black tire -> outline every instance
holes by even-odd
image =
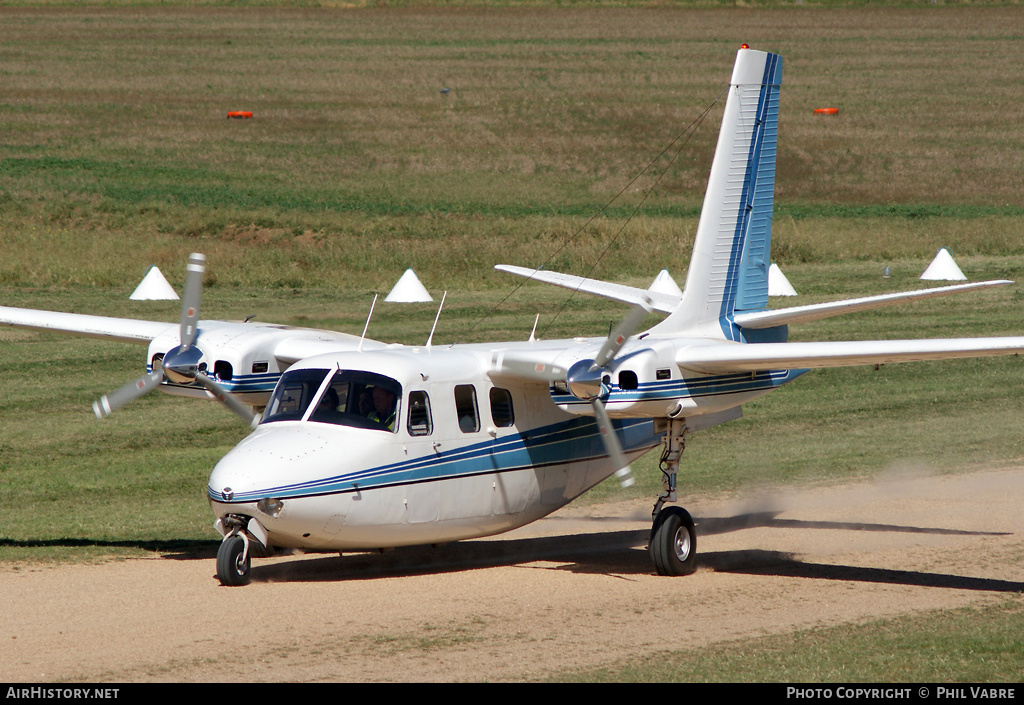
[[[696,571],[696,535],[692,518],[686,510],[672,505],[661,510],[654,521],[649,547],[650,556],[659,575],[674,576],[690,575]]]
[[[223,586],[239,586],[248,584],[250,580],[251,558],[249,554],[244,551],[244,541],[241,536],[235,535],[223,541],[219,548],[217,558],[217,576]]]

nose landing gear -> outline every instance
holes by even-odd
[[[239,586],[248,584],[250,580],[251,560],[248,540],[243,531],[228,536],[223,540],[218,550],[217,559],[217,576],[223,586]]]
[[[216,527],[224,537],[217,554],[217,577],[223,586],[240,586],[250,583],[251,560],[253,547],[248,531],[257,530],[257,537],[262,535],[261,528],[256,520],[240,515],[227,515],[217,520]],[[256,538],[258,549],[260,538]]]

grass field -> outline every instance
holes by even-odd
[[[432,292],[451,290],[436,340],[464,342],[527,337],[537,311],[545,337],[603,334],[622,308],[577,298],[566,304],[562,293],[519,284],[491,269],[498,262],[538,266],[646,286],[664,266],[682,283],[720,116],[720,96],[740,42],[781,53],[785,61],[773,254],[801,294],[800,303],[911,288],[939,246],[948,246],[970,279],[1020,278],[1024,262],[1024,81],[1018,68],[1024,20],[1015,2],[1006,7],[760,8],[409,8],[150,7],[112,3],[0,9],[0,304],[176,321],[176,305],[127,303],[127,295],[154,263],[179,287],[188,251],[203,251],[211,258],[203,314],[359,331],[374,292],[384,292],[411,266]],[[0,408],[0,561],[69,560],[210,547],[213,536],[203,491],[211,464],[245,434],[231,415],[216,407],[153,394],[102,424],[91,417],[90,402],[140,373],[142,348],[0,330],[0,376],[7,392]],[[865,477],[905,463],[947,470],[1020,462],[1024,454],[1019,359],[819,371],[745,409],[746,419],[694,436],[684,460],[684,492],[720,492],[756,482],[816,482]],[[1021,288],[1017,286],[793,329],[794,340],[1012,334],[1020,330]],[[434,309],[389,307],[377,312],[370,335],[389,341],[424,342]],[[656,458],[635,467],[643,502],[657,490]],[[701,128],[661,153],[711,106]],[[228,110],[252,110],[253,120],[227,120]],[[838,117],[814,116],[816,107],[839,107]],[[622,496],[618,488],[601,486],[596,497]]]
[[[1024,616],[1018,602],[1009,599],[1003,604],[982,608],[966,608],[853,625],[810,630],[722,644],[698,652],[675,652],[589,671],[560,674],[559,681],[586,682],[706,683],[735,682],[737,672],[747,681],[771,683],[820,683],[840,685],[854,683],[950,683],[1019,683],[1024,645],[1019,636]]]

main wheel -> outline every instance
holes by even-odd
[[[654,521],[649,547],[649,552],[658,574],[672,576],[688,575],[694,573],[696,566],[696,535],[692,518],[686,510],[676,506],[670,506],[661,510]]]
[[[250,579],[251,558],[245,550],[245,544],[243,538],[237,534],[224,540],[219,547],[217,558],[217,575],[222,585],[231,586],[241,586],[249,583]]]

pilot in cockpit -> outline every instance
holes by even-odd
[[[373,411],[368,416],[371,420],[375,421],[390,430],[394,430],[396,398],[394,393],[380,386],[375,386],[372,390]]]

